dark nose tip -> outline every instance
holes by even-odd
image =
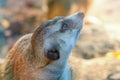
[[[85,16],[83,12],[78,12],[77,15],[82,18],[84,18],[84,16]]]

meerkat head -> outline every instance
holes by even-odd
[[[83,24],[83,22],[84,14],[80,12],[79,12],[77,13],[76,13],[70,16],[64,18],[62,17],[57,17],[52,20],[50,20],[47,22],[43,24],[39,27],[36,30],[33,34],[32,39],[32,46],[35,51],[37,50],[41,55],[41,52],[43,56],[51,60],[57,60],[64,57],[65,58],[67,58],[69,55],[79,36],[79,34],[82,28]]]

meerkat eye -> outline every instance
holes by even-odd
[[[65,23],[63,23],[60,31],[63,32],[67,30],[68,29],[68,25]]]

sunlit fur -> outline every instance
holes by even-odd
[[[68,60],[70,53],[76,42],[79,36],[79,34],[82,28],[83,19],[84,15],[80,12],[73,15],[69,16],[65,18],[61,17],[58,17],[45,23],[39,27],[32,33],[26,35],[21,38],[15,43],[13,47],[9,52],[4,63],[3,64],[0,69],[0,80],[68,80],[72,79],[72,75],[71,70],[68,64]],[[57,47],[60,57],[58,60],[51,60],[45,56],[45,52],[46,50],[54,48],[55,47]],[[64,22],[68,24],[68,29],[63,32],[61,32],[61,28],[63,23]]]

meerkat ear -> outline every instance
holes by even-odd
[[[48,59],[53,60],[58,60],[60,57],[59,51],[56,49],[55,48],[45,51],[45,55]]]

